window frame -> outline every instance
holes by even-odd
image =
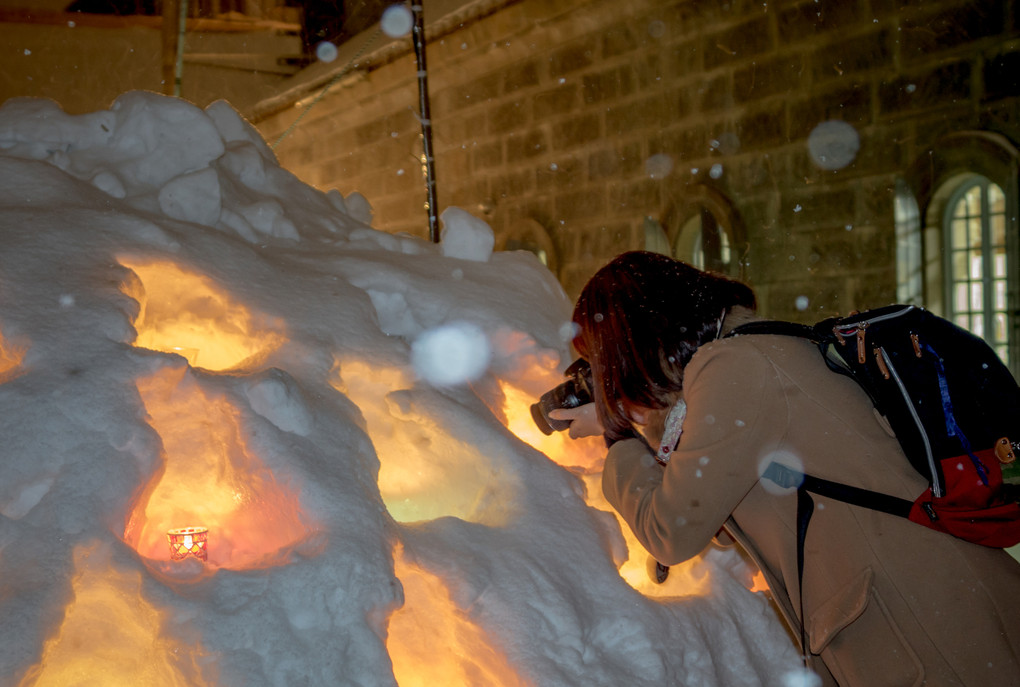
[[[1007,318],[1006,329],[1009,366],[1015,377],[1020,378],[1020,255],[1020,223],[1017,218],[1020,201],[1020,153],[1014,144],[999,133],[980,131],[966,131],[949,135],[924,151],[907,171],[904,181],[918,206],[921,256],[924,273],[921,304],[936,314],[951,317],[949,257],[946,253],[948,226],[947,217],[959,192],[980,177],[998,186],[1004,194],[1007,267]]]
[[[748,248],[745,228],[736,209],[726,196],[712,186],[701,183],[688,186],[682,191],[682,200],[670,206],[663,215],[663,223],[672,256],[686,262],[692,262],[694,257],[693,251],[703,241],[706,234],[706,221],[716,235],[725,237],[723,241],[714,242],[714,252],[719,254],[714,261],[709,259],[702,268],[718,272],[739,280],[746,280],[746,256]],[[698,232],[691,232],[694,220],[698,220]],[[724,263],[721,259],[723,253],[728,253],[728,261]]]

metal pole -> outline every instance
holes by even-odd
[[[188,9],[188,0],[180,0],[179,14],[178,33],[176,48],[176,53],[173,96],[180,97],[181,93],[183,64],[184,47]]]
[[[418,82],[420,111],[423,145],[423,165],[426,182],[427,199],[426,203],[429,225],[429,237],[432,242],[439,243],[439,238],[434,160],[432,146],[432,131],[428,90],[423,11],[423,0],[411,5],[414,18],[412,34],[415,55],[418,68]]]
[[[166,95],[174,95],[175,73],[178,39],[179,8],[178,0],[163,0],[162,15],[162,93]]]

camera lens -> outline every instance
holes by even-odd
[[[557,420],[549,417],[549,411],[562,408],[566,409],[578,407],[592,401],[590,390],[592,385],[590,366],[582,359],[578,359],[567,369],[566,373],[569,378],[563,383],[542,395],[538,402],[531,406],[532,417],[536,425],[544,434],[549,435],[553,432],[566,430],[570,426],[571,420]]]

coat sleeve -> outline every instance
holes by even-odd
[[[685,399],[689,408],[680,441],[665,469],[657,463],[640,440],[624,440],[613,445],[606,459],[602,484],[606,498],[630,526],[638,540],[662,564],[673,565],[695,556],[707,545],[739,503],[759,479],[762,463],[780,447],[788,422],[786,399],[771,361],[749,342],[733,339],[706,345],[694,356],[685,372]]]

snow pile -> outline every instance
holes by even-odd
[[[651,599],[630,587],[616,570],[627,550],[616,519],[584,501],[598,498],[596,469],[561,466],[517,438],[505,425],[510,391],[523,390],[526,404],[558,382],[567,358],[569,305],[554,278],[528,253],[492,253],[491,232],[461,211],[448,214],[443,245],[373,231],[365,198],[316,191],[281,169],[259,135],[224,102],[203,111],[179,100],[139,92],[123,95],[109,111],[71,117],[43,99],[12,101],[0,108],[0,518],[0,622],[5,629],[0,671],[13,684],[60,684],[88,677],[96,684],[345,685],[476,684],[596,685],[777,685],[798,659],[762,596],[749,593],[730,572],[734,560],[719,550],[689,568],[700,593]],[[209,525],[209,560],[170,561],[165,526]]]

